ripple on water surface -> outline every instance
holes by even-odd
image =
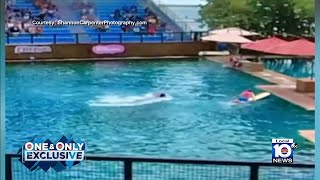
[[[269,162],[271,157],[271,138],[293,138],[299,143],[299,148],[295,153],[295,162],[313,162],[314,156],[314,146],[298,136],[298,129],[314,129],[314,115],[272,96],[264,100],[252,104],[236,106],[231,106],[229,101],[243,90],[266,82],[262,81],[212,62],[202,61],[175,61],[137,61],[105,63],[41,64],[7,65],[7,103],[7,151],[14,152],[26,141],[35,135],[45,135],[53,138],[63,134],[72,134],[88,142],[88,152],[92,154],[115,155],[144,155],[168,157],[199,158],[221,160],[238,160],[261,161]],[[152,92],[165,92],[172,96],[171,100],[153,103],[141,104],[137,106],[114,107],[92,106],[88,103],[103,97],[132,97],[141,97]]]

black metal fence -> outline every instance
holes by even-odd
[[[158,43],[177,42],[181,42],[200,41],[202,36],[207,35],[209,32],[171,32],[150,34],[140,33],[116,33],[112,32],[100,33],[45,33],[37,35],[33,34],[28,34],[6,35],[6,44],[47,44],[75,44],[98,43],[106,43],[110,42],[115,43]]]
[[[278,164],[266,163],[244,162],[218,161],[197,160],[146,158],[116,157],[106,157],[88,156],[84,162],[70,169],[58,173],[52,170],[45,172],[42,170],[31,172],[18,161],[19,155],[13,154],[6,154],[6,180],[28,180],[75,179],[93,179],[124,180],[170,180],[168,179],[181,180],[266,180],[278,179],[285,180],[314,180],[315,176],[314,165],[302,164]]]

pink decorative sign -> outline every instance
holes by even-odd
[[[124,53],[125,51],[125,46],[118,44],[110,44],[108,45],[97,45],[93,47],[92,46],[92,51],[96,54],[117,54]]]

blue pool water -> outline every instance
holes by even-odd
[[[284,74],[290,76],[297,78],[309,78],[313,76],[312,72],[313,74],[312,67],[313,69],[312,61],[310,61],[303,59],[270,59],[264,61],[265,68],[279,72]]]
[[[119,62],[75,63],[24,64],[8,65],[6,75],[6,98],[7,119],[6,128],[7,152],[16,152],[21,145],[36,135],[44,136],[54,139],[64,134],[71,134],[87,142],[89,154],[100,155],[115,155],[187,158],[271,162],[271,138],[292,138],[298,143],[299,147],[295,152],[295,162],[310,163],[314,162],[314,145],[306,141],[298,135],[298,130],[305,129],[314,129],[314,114],[306,111],[274,96],[249,105],[231,106],[229,102],[243,90],[258,85],[268,83],[237,71],[223,67],[213,62],[195,59],[178,60],[127,61]],[[132,104],[131,99],[142,97],[149,93],[161,91],[168,93],[172,98],[165,101]],[[106,105],[93,106],[91,102],[102,102]],[[120,100],[128,102],[131,106],[120,104]]]

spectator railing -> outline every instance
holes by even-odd
[[[219,161],[203,160],[170,159],[150,158],[116,157],[87,156],[85,162],[76,166],[70,170],[58,173],[52,171],[46,172],[40,169],[40,170],[31,172],[18,161],[19,155],[15,154],[6,154],[6,180],[33,179],[45,179],[47,180],[54,179],[114,179],[125,180],[164,179],[206,180],[210,179],[229,180],[233,179],[242,180],[278,179],[313,180],[315,172],[314,173],[315,164],[276,164],[268,163],[246,162]]]
[[[106,32],[102,33],[96,32],[98,33],[91,33],[57,34],[46,33],[37,35],[29,34],[21,34],[16,36],[12,35],[6,36],[6,44],[10,45],[11,44],[72,44],[76,44],[99,43],[110,43],[108,42],[117,43],[156,43],[179,42],[183,42],[200,41],[202,36],[207,35],[209,32],[173,32],[157,33],[150,35],[143,33],[118,33]]]

